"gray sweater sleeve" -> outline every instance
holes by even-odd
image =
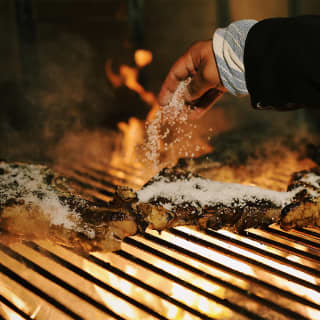
[[[248,94],[245,78],[245,73],[243,59],[245,43],[247,35],[252,26],[258,22],[255,20],[242,20],[231,23],[227,28],[220,28],[216,30],[213,36],[213,48],[219,72],[224,87],[231,93],[235,95],[244,95]]]

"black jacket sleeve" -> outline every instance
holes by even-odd
[[[244,61],[246,82],[249,93],[251,97],[251,102],[254,107],[260,109],[265,109],[272,108],[280,110],[288,110],[303,107],[320,107],[320,16],[300,16],[291,18],[275,18],[263,20],[254,25],[250,30],[246,39],[244,54]]]

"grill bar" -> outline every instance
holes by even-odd
[[[121,320],[125,319],[121,317],[114,312],[102,304],[96,301],[87,295],[83,293],[76,288],[70,285],[56,276],[34,263],[32,261],[16,252],[11,249],[0,244],[0,250],[14,259],[21,262],[21,261],[27,266],[51,281],[65,289],[66,289],[79,297],[84,300],[88,302],[103,312],[115,318]],[[72,312],[64,307],[61,309],[62,305],[59,305],[59,309],[72,316],[76,316],[76,319],[82,319],[82,318],[72,313],[73,314],[69,313]],[[116,291],[110,287],[109,290],[112,291]],[[37,295],[41,295],[40,291]]]
[[[106,188],[104,185],[95,183],[94,181],[90,181],[90,185],[88,179],[88,178],[81,175],[78,175],[75,171],[73,175],[73,176],[69,178],[70,181],[78,185],[82,188],[97,191],[100,195],[104,195],[110,198],[112,197],[114,193],[114,189]],[[63,170],[63,173],[67,175],[71,173],[67,170]]]
[[[96,181],[109,187],[114,188],[118,185],[129,185],[135,188],[140,188],[144,181],[144,175],[135,175],[133,170],[131,173],[127,170],[121,169],[106,165],[104,168],[100,165],[96,164],[72,165],[74,167],[67,169],[71,164],[66,164],[57,168],[63,172],[69,172],[69,176],[73,176],[75,172],[78,175],[91,178]]]
[[[144,237],[145,238],[169,249],[177,252],[189,257],[220,270],[238,278],[255,284],[268,289],[275,294],[281,295],[294,301],[298,302],[316,309],[320,310],[320,306],[319,305],[297,295],[272,285],[254,277],[247,275],[218,262],[209,259],[193,252],[185,249],[165,240],[155,237],[149,234],[145,234]],[[141,246],[142,249],[145,245],[141,243],[139,244],[136,243],[137,241],[131,238],[129,238],[124,240],[124,241],[129,243],[133,242],[137,246]]]
[[[224,299],[220,299],[220,298],[209,293],[187,282],[180,279],[161,269],[144,261],[139,258],[132,255],[124,251],[119,251],[117,254],[144,267],[169,279],[193,291],[206,297],[207,298],[225,306],[240,314],[247,316],[250,319],[258,319],[260,320],[265,319],[256,314],[251,312],[232,303]]]
[[[7,306],[8,308],[12,310],[17,314],[21,316],[23,318],[28,320],[32,320],[32,318],[27,314],[21,310],[17,307],[5,297],[4,296],[0,294],[0,302]],[[0,315],[1,319],[5,319],[1,317],[1,313]]]
[[[131,173],[131,174],[127,171],[121,170],[122,172],[131,177],[130,179],[120,178],[119,177],[115,178],[115,176],[109,173],[108,172],[108,167],[96,167],[84,166],[84,171],[89,172],[91,176],[94,175],[99,180],[97,181],[102,181],[111,183],[110,181],[117,184],[118,185],[124,185],[130,183],[131,185],[133,184],[132,179],[133,178],[138,181],[140,181],[140,184],[135,184],[136,187],[140,187],[143,182],[143,175],[135,175]],[[110,170],[117,170],[113,167],[109,166]]]
[[[202,313],[198,311],[191,308],[185,304],[180,302],[179,301],[168,296],[163,293],[159,290],[150,286],[135,278],[129,276],[120,270],[107,264],[103,261],[94,256],[90,255],[88,258],[93,262],[120,276],[141,287],[151,292],[173,304],[186,310],[192,314],[196,316],[201,317],[201,319],[214,319],[211,317],[209,317]],[[126,258],[126,259],[134,262],[139,265],[144,266],[144,267],[148,265],[147,263],[141,263],[142,260],[124,251],[121,250],[116,252],[119,256]],[[187,283],[183,280],[179,280],[179,283],[187,287]],[[153,266],[154,270],[156,269],[161,270]],[[195,288],[191,288],[195,291],[198,290]],[[164,275],[160,271],[159,274]],[[199,291],[198,293],[204,293]],[[209,298],[212,298],[211,294]]]
[[[270,268],[262,263],[257,262],[254,260],[248,260],[240,255],[234,254],[230,251],[224,251],[224,253],[231,254],[231,256],[236,258],[240,260],[240,261],[251,262],[254,266],[266,269],[271,273],[275,274],[295,283],[305,286],[313,290],[319,290],[318,287],[308,282],[291,275],[283,272],[279,272],[275,268]],[[267,287],[272,290],[285,297],[319,310],[319,306],[316,304],[299,296],[264,282],[261,282],[257,279],[249,276],[249,280],[254,280],[254,282],[260,282],[260,285]],[[299,270],[316,276],[317,272],[316,270],[292,261],[263,250],[259,251],[260,255],[265,254],[274,261],[278,263],[282,263],[294,267],[299,267]],[[301,251],[302,255],[303,257],[307,256],[313,258],[313,262],[318,260],[316,255],[313,255],[308,252]],[[177,247],[176,249],[179,253],[182,249]],[[232,242],[233,246],[234,245],[239,243]],[[256,248],[249,247],[253,250]],[[192,241],[196,240],[193,237]],[[201,245],[201,239],[199,239],[200,243]],[[202,243],[203,246],[207,244]],[[297,250],[295,250],[299,253],[301,252]],[[242,244],[243,248],[246,247]],[[286,248],[283,245],[282,248]],[[176,230],[172,231],[175,232]],[[221,250],[221,248],[218,249]]]
[[[58,309],[67,315],[72,317],[73,319],[78,320],[82,320],[83,318],[72,311],[64,305],[59,302],[55,299],[50,296],[43,291],[33,285],[5,266],[0,262],[0,272],[4,274],[13,280],[44,299],[54,307]]]
[[[301,264],[287,259],[278,255],[259,248],[255,246],[245,243],[241,241],[211,230],[206,230],[205,233],[216,239],[223,241],[224,243],[231,244],[243,249],[243,248],[255,254],[259,255],[263,257],[267,257],[271,260],[275,262],[280,263],[287,266],[293,267],[306,273],[314,276],[319,277],[319,271],[315,269]]]
[[[265,270],[273,274],[283,278],[287,280],[292,281],[303,286],[318,292],[320,292],[320,287],[304,280],[269,266],[242,255],[216,245],[207,241],[185,233],[179,230],[175,229],[171,229],[169,232],[177,236],[181,237],[185,239],[204,246],[209,247],[214,250],[222,253],[227,256],[235,258],[240,261],[246,262],[247,264],[255,266]]]
[[[245,296],[246,298],[254,301],[271,308],[281,314],[290,315],[292,319],[306,319],[300,315],[287,309],[273,303],[258,296],[251,292],[244,290],[229,283],[202,271],[182,262],[161,252],[149,247],[142,243],[133,239],[127,239],[126,242],[143,250],[151,253],[161,258],[198,275],[200,275],[208,280],[213,282],[223,287],[225,287],[238,293]],[[179,283],[184,286],[188,287],[190,286],[186,283],[166,272],[140,259],[125,252],[121,251],[118,254],[145,267],[146,268],[151,269],[155,272],[160,274],[174,281]],[[249,314],[246,309],[239,309],[237,305],[235,310],[234,305],[225,300],[217,302],[224,304],[228,307],[241,314],[245,315],[251,319],[263,319],[263,318],[253,313]],[[202,290],[192,288],[193,290],[198,292],[199,294],[203,294]]]
[[[96,177],[91,174],[90,176],[91,182],[90,180],[90,185],[91,185],[101,192],[103,194],[105,192],[110,195],[112,196],[114,193],[114,185],[111,183],[101,179],[97,179]],[[78,170],[74,170],[74,172],[77,176],[77,178],[85,183],[87,182],[88,177],[87,173],[83,173],[83,172]]]
[[[279,249],[289,254],[291,253],[308,260],[319,263],[320,261],[320,257],[309,252],[300,250],[293,247],[274,240],[263,237],[257,234],[254,231],[250,230],[246,232],[246,237],[255,241],[257,241],[266,244],[271,247]]]
[[[302,229],[298,229],[298,231],[299,231],[303,234],[307,234],[315,237],[320,239],[320,230],[319,232],[313,231],[315,230],[311,230],[304,228]]]
[[[268,227],[266,230],[268,231],[268,233],[279,236],[279,237],[287,240],[291,240],[297,243],[309,246],[312,248],[320,249],[320,243],[315,242],[295,235],[272,228]]]
[[[49,251],[35,243],[31,242],[26,242],[25,245],[37,251],[61,265],[67,268],[82,277],[88,280],[102,288],[115,294],[129,302],[140,309],[147,312],[152,315],[158,319],[165,320],[167,319],[151,309],[148,306],[141,304],[130,297],[125,295],[120,292],[118,292],[112,287],[103,282],[89,274],[89,273],[84,271],[76,266],[61,258],[55,254]],[[118,269],[114,268],[107,264],[103,264],[104,268],[108,270],[117,273],[113,271]],[[82,255],[84,258],[89,259],[94,261],[93,257],[91,256]],[[121,275],[124,279],[127,275],[123,273]],[[123,319],[119,315],[119,319]]]

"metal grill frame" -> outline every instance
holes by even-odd
[[[272,226],[267,228],[262,232],[250,229],[246,231],[239,237],[235,238],[213,230],[205,230],[206,239],[187,233],[176,228],[168,230],[167,234],[183,239],[267,273],[320,294],[320,286],[293,274],[288,273],[232,250],[228,246],[236,247],[279,264],[293,268],[313,277],[320,281],[320,229],[310,228],[288,232],[281,230],[277,227]],[[123,242],[128,245],[182,269],[241,296],[245,299],[270,310],[272,314],[278,315],[280,319],[310,319],[293,309],[290,305],[284,306],[257,293],[248,291],[239,286],[211,274],[191,265],[176,257],[175,254],[192,259],[200,263],[276,295],[294,303],[320,312],[320,305],[314,302],[310,298],[281,288],[277,285],[235,269],[221,262],[213,260],[200,254],[150,233],[146,233],[132,238],[126,238]],[[136,168],[124,167],[115,168],[105,163],[96,163],[89,165],[77,165],[71,168],[66,165],[60,166],[60,171],[69,176],[72,182],[91,199],[102,202],[111,198],[117,185],[130,185],[137,188],[143,180]],[[120,250],[112,254],[156,274],[185,288],[213,302],[230,310],[241,319],[270,319],[263,314],[258,313],[227,299],[223,299],[144,260],[140,257],[125,250]],[[87,303],[111,319],[126,319],[118,313],[95,299],[85,292],[62,279],[56,274],[47,270],[46,266],[35,263],[25,255],[18,252],[0,243],[0,253],[13,259]],[[138,309],[156,319],[167,319],[166,316],[156,311],[150,306],[124,293],[35,242],[23,242],[24,246],[51,260],[102,289],[113,294]],[[215,318],[163,292],[140,279],[129,274],[92,254],[87,254],[71,252],[94,264],[177,307],[200,319],[215,319]],[[86,317],[74,311],[69,305],[64,303],[63,298],[59,301],[43,290],[30,282],[21,275],[0,260],[0,282],[1,274],[5,276],[48,303],[53,308],[58,310],[69,319],[86,319]],[[9,298],[0,294],[0,303],[22,319],[37,319],[36,315],[31,315],[14,304]],[[170,251],[170,255],[149,245],[149,242]],[[261,248],[242,240],[247,239],[266,246]],[[304,263],[298,262],[288,259],[286,255],[299,257]],[[123,178],[118,178],[116,172],[120,172]],[[270,248],[282,254],[274,253]],[[0,312],[0,319],[4,319]],[[296,245],[291,247],[290,242]]]

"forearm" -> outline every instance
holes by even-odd
[[[287,110],[302,107],[309,107],[318,105],[320,100],[320,82],[319,73],[320,65],[318,61],[319,57],[320,45],[319,37],[320,31],[320,16],[301,16],[292,18],[276,18],[263,20],[255,25],[249,32],[246,41],[244,53],[244,59],[246,82],[251,98],[252,106],[263,109],[269,106],[273,106],[274,108]]]
[[[226,28],[216,30],[213,39],[213,46],[221,80],[230,93],[237,95],[249,93],[253,107],[259,109],[268,109],[289,110],[301,107],[309,107],[318,106],[320,99],[320,65],[318,61],[318,55],[320,51],[320,41],[318,40],[320,32],[320,16],[301,16],[292,18],[275,18],[263,20],[257,23],[253,20],[243,20],[232,23]]]

